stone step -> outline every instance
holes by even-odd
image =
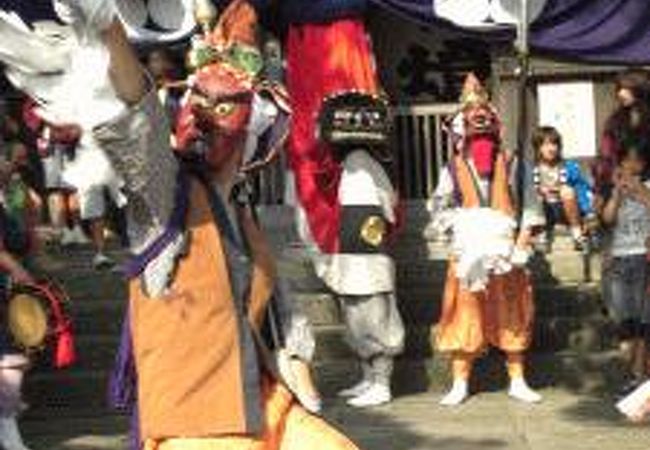
[[[615,351],[596,352],[588,354],[570,351],[552,353],[531,352],[527,357],[527,377],[534,388],[563,388],[579,394],[603,394],[615,392],[619,389],[625,378],[621,356]],[[440,394],[450,386],[451,378],[449,361],[444,355],[433,358],[422,359],[400,358],[396,359],[392,385],[396,396],[408,395],[429,391]],[[338,391],[351,385],[360,378],[361,372],[356,360],[341,359],[318,365],[315,371],[321,391],[326,399],[333,399]],[[476,361],[472,375],[471,384],[472,391],[490,391],[506,389],[508,381],[504,356],[497,351],[490,351]]]
[[[30,405],[34,414],[41,410],[50,410],[57,409],[64,410],[69,408],[74,410],[80,407],[83,409],[94,410],[97,415],[111,414],[113,412],[108,407],[107,399],[108,391],[108,371],[86,370],[77,368],[60,371],[43,373],[33,372],[27,375],[24,390],[25,401]]]
[[[108,417],[123,425],[126,419],[108,408],[106,400],[107,384],[107,374],[101,371],[70,371],[48,374],[34,374],[28,377],[25,391],[30,407],[24,418],[26,422],[36,423],[54,415],[60,418],[83,418],[92,423],[95,418]],[[624,379],[622,359],[617,351],[608,351],[588,353],[571,351],[556,352],[532,352],[528,355],[527,372],[531,384],[538,388],[562,388],[581,393],[611,393],[621,386]],[[393,382],[394,391],[397,396],[429,391],[442,392],[450,384],[449,361],[444,355],[438,355],[434,357],[416,359],[407,357],[397,358]],[[358,365],[352,356],[325,361],[315,361],[313,368],[316,381],[328,405],[333,402],[337,391],[356,382],[361,374]],[[507,386],[507,379],[503,355],[495,351],[490,351],[476,361],[472,379],[472,389],[478,391],[502,390]]]
[[[535,279],[535,291],[538,316],[581,316],[596,313],[602,309],[597,286],[593,284],[553,284]],[[444,273],[434,268],[430,277],[426,279],[414,279],[412,272],[404,271],[400,273],[397,294],[407,323],[422,322],[430,323],[438,315],[444,284]],[[75,325],[75,330],[78,335],[98,334],[102,335],[119,333],[126,304],[126,293],[122,288],[110,284],[114,292],[109,300],[92,300],[88,299],[73,301],[71,309]],[[338,321],[338,306],[321,282],[313,277],[320,284],[315,288],[304,290],[297,286],[295,294],[298,302],[306,311],[315,324],[328,324]],[[77,292],[77,289],[90,289],[80,280],[75,284],[68,286],[69,292]],[[421,265],[419,270],[427,266]]]
[[[542,255],[536,254],[532,257],[528,266],[536,286],[544,286],[573,285],[589,283],[599,283],[601,276],[601,266],[600,257],[594,256],[586,260],[578,252],[565,255],[558,254]],[[446,275],[447,262],[446,258],[430,259],[417,258],[415,256],[411,259],[395,260],[398,286],[409,288],[420,287],[434,287],[443,283]],[[280,261],[279,271],[291,284],[294,290],[302,292],[322,292],[328,289],[316,275],[311,264],[308,260],[290,260],[285,258]]]
[[[558,318],[535,321],[531,351],[548,352],[569,350],[583,352],[590,352],[607,350],[613,348],[616,342],[614,325],[604,317],[580,318]],[[344,358],[350,358],[353,354],[345,341],[345,327],[341,325],[328,325],[315,328],[316,338],[316,359],[323,362]],[[427,324],[410,324],[406,329],[405,348],[403,354],[407,357],[412,359],[429,358],[432,354],[432,327]]]
[[[541,319],[549,319],[557,317],[576,318],[584,318],[603,315],[603,307],[599,288],[592,284],[585,285],[539,285],[534,288],[536,318]],[[399,284],[397,293],[399,305],[404,321],[408,324],[431,323],[439,317],[444,292],[442,283],[429,289],[404,287]]]
[[[536,285],[573,285],[585,283],[597,283],[600,279],[600,259],[597,255],[585,261],[580,253],[574,252],[570,254],[551,254],[545,255],[535,254],[531,260],[529,267]],[[420,258],[416,255],[409,259],[396,260],[396,271],[398,288],[411,288],[434,289],[438,286],[442,286],[445,278],[447,263],[444,257],[433,259]],[[322,292],[328,290],[321,280],[317,278],[310,262],[304,255],[300,255],[301,251],[293,249],[284,251],[280,264],[280,273],[288,279],[293,289],[299,292]]]
[[[538,282],[553,283],[596,282],[601,279],[601,260],[600,255],[594,255],[588,258],[584,258],[580,253],[566,254],[553,252],[545,255],[536,253],[532,259],[529,267],[534,278]]]
[[[603,315],[603,306],[599,287],[593,284],[584,285],[563,285],[557,286],[543,285],[535,288],[536,308],[536,317],[545,319],[558,317],[572,318],[585,318]],[[426,289],[407,287],[399,284],[397,294],[399,307],[405,322],[409,325],[422,324],[430,324],[439,316],[443,293],[443,285],[439,284]],[[333,294],[326,292],[318,292],[312,293],[298,292],[295,296],[296,302],[314,325],[333,325],[341,323],[340,307]]]
[[[127,294],[126,283],[118,274],[107,272],[102,273],[87,275],[62,280],[68,294],[73,293],[85,293],[82,295],[71,296],[73,303],[92,303],[106,301],[120,301],[126,298]]]
[[[432,238],[436,235],[429,227],[432,217],[426,206],[425,201],[417,200],[405,202],[404,215],[404,225],[399,231],[399,239],[414,237]],[[261,226],[265,231],[292,230],[295,228],[295,216],[293,207],[285,205],[262,205],[258,207],[258,215],[260,219]],[[561,246],[566,246],[566,248],[572,248],[572,242],[569,230],[566,226],[556,226],[553,243],[554,247]]]
[[[77,359],[72,368],[78,370],[105,370],[112,367],[119,344],[119,335],[115,334],[111,335],[86,335],[76,336],[75,341],[75,347]],[[52,363],[53,356],[51,351],[44,351],[35,358],[35,370],[40,373],[57,372]]]
[[[563,316],[559,315],[550,317],[539,316],[535,322],[533,348],[537,350],[549,351],[571,349],[583,351],[591,351],[609,348],[613,345],[613,325],[601,314],[596,313],[588,316]],[[327,295],[311,296],[309,302],[299,304],[306,311],[313,325],[317,343],[316,357],[322,361],[351,357],[351,352],[344,340],[345,328],[341,323],[336,305]],[[74,367],[79,370],[106,370],[112,367],[119,342],[119,335],[117,327],[114,333],[102,334],[77,334],[76,339],[76,347],[78,359]],[[427,320],[429,316],[424,315],[412,316],[413,309],[402,309],[407,331],[405,354],[411,358],[429,357],[431,353],[431,325],[434,319]],[[43,352],[36,359],[36,369],[40,372],[55,372],[51,360],[51,352]],[[426,309],[423,304],[423,310],[428,314],[432,309]]]
[[[119,335],[126,307],[126,297],[110,300],[87,302],[74,302],[72,308],[75,333],[77,336],[98,335]]]
[[[128,448],[127,432],[128,428],[128,419],[124,417],[109,415],[77,417],[71,417],[61,416],[59,411],[54,410],[35,418],[28,415],[21,420],[21,430],[26,443],[32,450],[122,450]]]

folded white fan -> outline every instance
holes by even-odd
[[[456,274],[460,281],[462,286],[472,291],[479,291],[486,288],[490,274],[504,274],[513,269],[510,260],[514,245],[514,239],[515,221],[510,217],[500,212],[490,208],[458,209],[452,221],[453,237],[452,251],[457,259]]]

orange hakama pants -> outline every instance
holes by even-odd
[[[523,352],[529,347],[532,337],[534,313],[534,305],[531,281],[527,272],[522,269],[516,269],[504,275],[492,275],[485,291],[475,292],[462,288],[455,272],[455,264],[450,261],[447,273],[441,316],[435,331],[435,345],[438,351],[452,354],[454,377],[468,379],[472,361],[489,346],[499,348],[508,355],[508,370],[511,377],[523,376]]]
[[[144,442],[144,450],[306,450],[358,450],[357,446],[330,425],[320,418],[309,413],[296,403],[291,393],[281,384],[265,380],[263,388],[265,407],[265,430],[261,436],[228,436],[197,438],[189,438],[181,437],[158,440],[149,439]]]

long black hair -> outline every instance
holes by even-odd
[[[631,146],[638,146],[638,142],[645,139],[650,133],[650,76],[646,71],[638,70],[630,70],[620,74],[616,81],[616,92],[625,89],[629,90],[634,98],[634,102],[630,105],[619,105],[609,118],[605,127],[605,133],[610,135],[615,141],[619,149]]]

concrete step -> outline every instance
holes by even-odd
[[[573,350],[587,352],[610,348],[615,344],[614,335],[614,325],[600,314],[588,317],[562,317],[538,318],[535,323],[532,349],[542,351]],[[330,309],[329,299],[324,299],[320,306],[324,312],[319,312],[319,318],[326,319],[325,314],[333,314],[325,320],[314,323],[314,330],[317,345],[316,358],[323,362],[344,358],[349,358],[353,355],[345,341],[345,328],[335,315],[337,311]],[[78,359],[73,368],[77,371],[106,371],[112,367],[119,342],[119,334],[108,334],[104,335],[78,335],[76,341]],[[405,349],[404,354],[410,358],[429,358],[432,352],[431,337],[431,322],[408,322],[409,315],[404,314],[407,320]],[[57,373],[51,364],[51,352],[44,352],[36,358],[35,369],[39,374]]]
[[[581,318],[598,317],[603,315],[603,304],[601,299],[599,287],[593,284],[584,284],[580,285],[543,285],[535,288],[536,310],[536,317],[547,319],[559,317],[568,318]],[[400,285],[397,292],[398,304],[405,323],[412,325],[433,323],[439,317],[444,285],[440,284],[427,289],[408,287]],[[300,292],[295,295],[296,302],[301,309],[309,318],[313,325],[333,325],[341,323],[340,307],[333,294],[326,292],[318,292],[310,293]]]
[[[600,279],[600,260],[599,256],[592,256],[586,262],[580,253],[576,252],[566,253],[556,253],[544,255],[536,254],[532,258],[529,266],[536,286],[548,285],[553,286],[568,284],[573,285],[588,283],[597,283]],[[416,251],[404,251],[405,255],[402,259],[396,259],[396,269],[398,289],[428,289],[432,290],[443,285],[446,273],[447,261],[444,255],[433,258],[419,257]],[[301,249],[292,248],[284,250],[280,264],[280,273],[288,278],[294,291],[303,292],[322,292],[327,290],[326,286],[316,276],[311,263]]]
[[[113,413],[108,407],[107,399],[108,391],[108,371],[86,370],[77,368],[54,372],[43,373],[33,372],[27,375],[24,390],[25,401],[31,406],[31,411],[35,414],[40,410],[60,409],[62,411],[68,409],[75,410],[79,408],[95,411],[98,416]]]
[[[59,411],[53,410],[38,417],[25,416],[21,421],[21,430],[26,443],[32,450],[122,450],[128,448],[127,434],[128,430],[128,418],[110,415],[73,417],[62,416]]]
[[[542,352],[550,352],[570,350],[580,352],[595,352],[607,350],[613,348],[616,342],[613,324],[605,318],[596,316],[591,318],[566,318],[560,317],[549,319],[539,319],[535,322],[531,350]],[[316,353],[316,359],[324,362],[344,358],[349,358],[354,355],[345,341],[345,327],[341,325],[317,326],[315,330],[317,340]],[[411,359],[429,358],[432,354],[432,327],[428,324],[410,324],[406,329],[404,356]]]
[[[563,388],[579,394],[604,394],[616,392],[624,382],[625,376],[620,355],[614,351],[598,352],[588,354],[570,351],[553,353],[533,352],[527,356],[527,377],[534,388]],[[396,396],[411,395],[416,393],[430,391],[440,394],[449,387],[451,380],[449,361],[446,357],[440,356],[424,359],[398,358],[395,362],[395,369],[392,382],[393,390]],[[338,391],[351,385],[361,377],[360,369],[355,359],[340,359],[318,365],[315,370],[319,387],[326,399],[334,399]],[[482,392],[506,389],[508,382],[504,356],[497,351],[490,351],[476,361],[472,375],[471,388],[474,392]]]
[[[69,371],[49,374],[34,374],[29,377],[26,387],[26,399],[31,406],[25,417],[25,421],[38,422],[54,415],[60,418],[85,418],[91,423],[95,418],[110,417],[121,424],[126,420],[107,407],[106,397],[108,377],[104,371]],[[581,393],[611,393],[616,391],[624,381],[623,361],[617,351],[608,351],[587,353],[572,351],[557,352],[532,352],[528,355],[527,372],[531,384],[538,388],[562,388]],[[399,396],[428,391],[441,392],[448,387],[450,382],[449,361],[444,354],[426,358],[401,357],[397,359],[393,381],[394,393]],[[361,375],[356,359],[349,356],[325,361],[315,360],[313,371],[318,385],[328,404],[334,399],[337,391],[356,382]],[[504,356],[498,352],[490,351],[476,361],[472,379],[472,390],[477,391],[503,390],[507,385]]]
[[[77,359],[72,369],[93,371],[96,370],[105,370],[111,368],[119,345],[119,335],[114,334],[108,335],[86,335],[76,336],[75,341],[75,347],[77,355]],[[48,351],[44,351],[37,356],[35,360],[34,369],[40,373],[57,372],[52,363],[52,352]]]

